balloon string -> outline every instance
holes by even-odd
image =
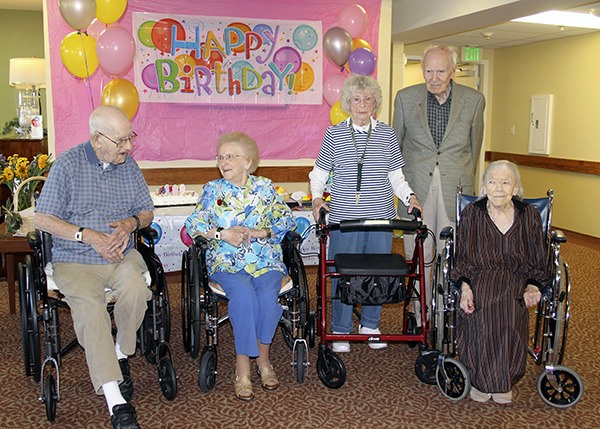
[[[86,78],[84,79],[86,87],[87,87],[91,105],[93,111],[95,109],[95,105],[93,97],[93,94],[91,86],[90,76],[89,69],[86,52],[82,33],[78,32],[79,35],[81,39],[83,56],[84,60],[85,67],[86,73]]]

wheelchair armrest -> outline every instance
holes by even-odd
[[[39,231],[35,230],[27,233],[27,237],[28,243],[31,249],[33,250],[38,249],[40,248],[42,244],[41,237]]]
[[[150,241],[154,242],[158,237],[158,232],[153,228],[149,226],[142,228],[138,231],[138,232],[142,238],[143,238],[150,242]]]
[[[288,241],[295,245],[298,244],[302,243],[302,236],[298,233],[295,231],[288,231],[284,237],[284,241]]]
[[[553,243],[566,243],[567,241],[566,237],[562,231],[560,230],[553,230],[551,239]]]
[[[453,237],[454,231],[453,233],[453,228],[450,226],[445,226],[440,233],[440,239],[449,239]]]
[[[198,235],[198,236],[194,238],[194,244],[197,246],[195,247],[206,248],[208,245],[208,239],[202,236],[203,235]]]

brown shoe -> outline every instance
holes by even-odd
[[[263,389],[271,391],[276,390],[280,384],[278,380],[275,372],[272,365],[265,366],[261,367],[262,366],[257,365],[257,372],[261,379],[261,385]]]
[[[236,376],[234,383],[234,389],[235,397],[240,400],[245,402],[252,401],[255,397],[252,387],[251,381],[249,376]]]

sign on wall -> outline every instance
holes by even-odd
[[[168,15],[153,13],[133,13],[133,28],[138,50],[134,64],[135,82],[141,102],[163,103],[167,102],[217,104],[322,104],[322,30],[320,21],[299,21],[182,15]]]

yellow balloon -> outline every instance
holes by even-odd
[[[350,115],[344,111],[342,110],[341,101],[336,101],[331,108],[330,113],[330,120],[333,126],[343,121],[349,117]]]
[[[191,56],[187,54],[181,54],[174,58],[174,60],[178,65],[180,70],[178,76],[182,77],[185,76],[193,76],[194,68],[197,64],[195,59]]]
[[[127,6],[127,0],[96,0],[96,16],[98,19],[106,24],[110,24],[118,20],[123,14]]]
[[[139,94],[136,87],[129,80],[118,78],[112,80],[106,85],[102,91],[102,97],[101,104],[104,106],[112,106],[120,108],[125,113],[129,119],[132,119],[139,107]]]
[[[296,74],[294,84],[294,90],[301,92],[305,91],[311,88],[313,84],[315,79],[314,72],[312,68],[308,63],[302,62],[300,69]]]
[[[96,40],[84,33],[76,32],[72,32],[63,38],[60,45],[60,53],[61,59],[66,68],[74,75],[80,78],[87,78],[92,75],[99,65],[96,50]]]

